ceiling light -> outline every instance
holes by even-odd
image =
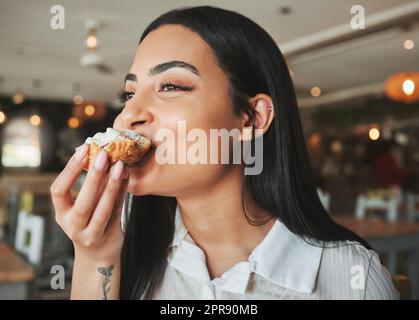
[[[78,105],[82,104],[84,100],[82,96],[80,95],[75,95],[73,98],[73,100],[74,104]]]
[[[369,131],[369,138],[374,141],[378,140],[380,136],[380,131],[376,128],[371,128]]]
[[[0,124],[4,123],[7,119],[6,114],[4,112],[0,111]]]
[[[412,50],[414,48],[415,44],[413,40],[407,39],[409,40],[405,40],[404,43],[404,48],[407,50]]]
[[[95,34],[90,34],[87,38],[86,40],[86,44],[89,49],[94,49],[98,47],[98,39]]]
[[[415,83],[410,79],[406,79],[403,83],[402,88],[403,86],[403,91],[406,95],[410,96],[414,93],[415,89]]]
[[[80,124],[80,120],[76,117],[73,116],[68,119],[67,123],[69,127],[75,129],[75,128],[79,128]]]
[[[86,105],[84,109],[84,113],[88,116],[89,116],[89,117],[94,115],[96,111],[94,106],[90,104],[88,105]]]
[[[320,96],[322,92],[320,88],[318,87],[314,87],[312,88],[311,88],[310,92],[313,97],[318,97]]]
[[[419,72],[400,72],[395,74],[388,78],[385,85],[385,93],[390,99],[406,103],[410,103],[414,102],[419,101],[419,90],[417,90],[419,83]]]
[[[23,93],[19,92],[17,92],[13,95],[12,99],[14,104],[22,104],[24,100],[24,96]]]
[[[30,123],[34,126],[39,126],[41,123],[41,117],[39,115],[35,114],[30,117]]]

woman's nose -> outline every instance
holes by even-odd
[[[133,130],[140,126],[145,126],[153,121],[153,115],[149,111],[145,109],[139,110],[132,109],[125,107],[121,112],[116,118],[114,122],[114,128],[118,130],[128,129]]]

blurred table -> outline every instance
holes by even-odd
[[[5,299],[23,299],[27,298],[28,284],[34,277],[34,269],[22,259],[8,244],[0,243],[0,300]]]
[[[419,299],[419,223],[395,222],[391,223],[386,221],[371,219],[357,220],[354,216],[342,215],[332,215],[332,218],[338,223],[353,231],[366,240],[374,249],[380,253],[387,253],[404,251],[408,253],[408,275],[411,281],[412,291],[412,299]]]

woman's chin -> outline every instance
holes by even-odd
[[[126,191],[136,196],[142,196],[148,194],[150,190],[150,186],[147,186],[147,183],[140,177],[136,175],[132,174],[130,174],[129,182]]]
[[[155,175],[152,166],[132,168],[129,169],[129,182],[127,188],[127,192],[128,192],[134,195],[141,196],[150,194],[159,187],[156,183],[158,184],[159,179]]]

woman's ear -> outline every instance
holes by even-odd
[[[260,93],[249,99],[249,103],[254,113],[254,118],[255,138],[265,133],[269,128],[274,118],[274,110],[272,100],[270,96],[265,94]],[[252,137],[252,124],[247,114],[243,119],[243,128],[240,139],[244,141],[250,141]]]

